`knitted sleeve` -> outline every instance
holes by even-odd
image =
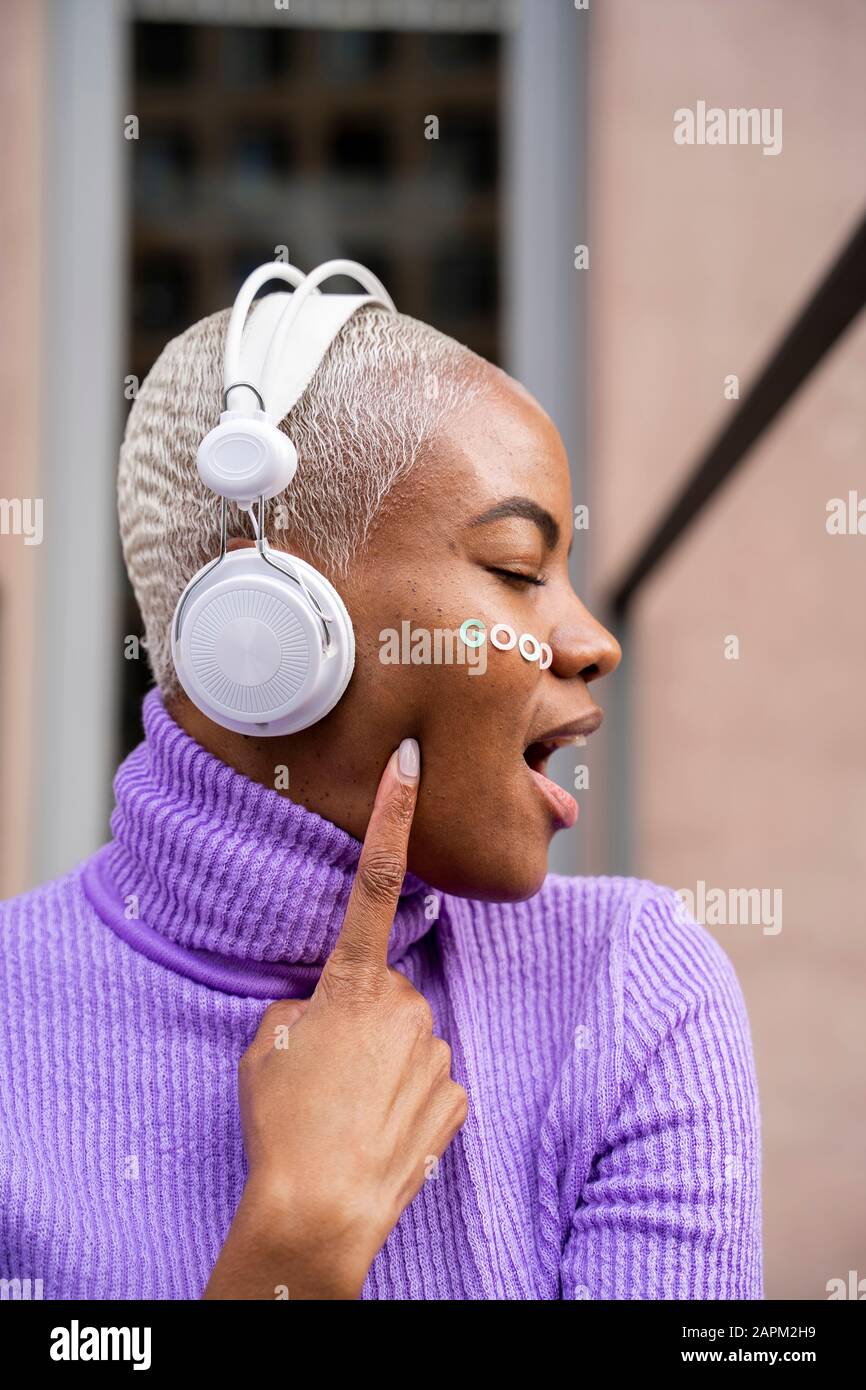
[[[709,932],[689,918],[673,890],[654,887],[628,927],[610,941],[609,971],[621,981],[623,1007],[617,1050],[623,1087],[573,1211],[561,1259],[562,1299],[762,1299],[760,1115],[750,1030],[742,993],[730,959]]]

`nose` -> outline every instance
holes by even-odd
[[[588,683],[613,672],[621,661],[622,649],[615,636],[597,620],[579,600],[575,600],[568,618],[555,626],[548,640],[553,652],[553,658],[550,669],[553,674],[568,679],[580,676]]]

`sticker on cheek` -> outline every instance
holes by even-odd
[[[541,642],[531,634],[525,632],[519,637],[508,624],[498,623],[491,627],[489,637],[491,645],[502,651],[509,651],[516,647],[524,659],[529,662],[537,662],[540,670],[547,670],[552,663],[553,655],[551,646],[547,643]],[[480,647],[487,639],[486,627],[480,619],[466,619],[460,627],[459,636],[467,646],[474,648]]]
[[[484,624],[481,620],[470,618],[463,622],[459,630],[459,635],[464,644],[472,648],[479,648],[486,639],[486,629]]]

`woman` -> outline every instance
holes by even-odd
[[[748,1021],[733,968],[710,934],[685,916],[674,892],[639,879],[546,876],[549,840],[578,810],[542,773],[552,748],[590,735],[602,718],[589,688],[617,667],[619,646],[572,592],[567,568],[572,512],[567,461],[555,426],[516,381],[428,326],[366,305],[343,327],[301,400],[282,424],[299,449],[298,475],[273,512],[271,542],[318,565],[338,587],[354,622],[358,654],[352,682],[331,715],[298,735],[257,740],[218,729],[179,690],[168,651],[171,613],[189,577],[216,552],[217,516],[191,461],[218,412],[225,313],[200,322],[164,350],[132,409],[121,457],[119,492],[123,552],[142,613],[157,687],[144,701],[145,740],[118,770],[111,843],[68,876],[3,906],[0,1258],[4,1277],[42,1278],[45,1298],[761,1298],[759,1116]],[[486,642],[483,660],[393,661],[393,632],[458,633],[514,630],[551,647],[550,664]],[[243,518],[233,518],[234,544],[251,544]]]

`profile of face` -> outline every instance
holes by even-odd
[[[318,725],[283,740],[237,736],[217,728],[182,699],[174,713],[191,734],[234,767],[273,787],[275,765],[288,766],[290,797],[363,839],[378,780],[390,754],[405,736],[419,740],[422,781],[409,844],[408,868],[433,888],[466,897],[505,901],[533,896],[545,879],[549,843],[564,819],[536,771],[542,771],[556,743],[593,732],[602,716],[588,686],[617,667],[621,653],[616,639],[591,616],[571,586],[567,561],[574,530],[568,461],[558,431],[543,410],[517,382],[491,367],[491,390],[455,418],[385,502],[370,541],[348,580],[336,584],[353,618],[357,661],[349,686],[336,708]],[[476,649],[461,661],[445,639],[437,646],[434,634],[454,633],[469,619],[482,623],[488,636],[497,623],[550,645],[550,664],[486,643],[482,662]],[[405,631],[431,633],[431,661],[394,660],[385,635]]]

